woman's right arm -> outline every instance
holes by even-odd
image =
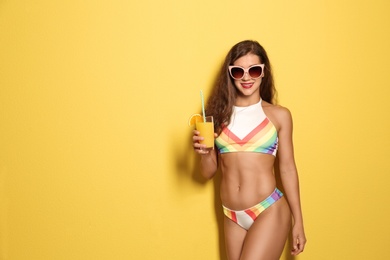
[[[200,162],[201,172],[203,176],[207,179],[211,179],[215,174],[217,170],[218,166],[217,159],[217,154],[216,149],[209,151],[202,150],[201,148],[206,148],[206,145],[203,145],[198,142],[204,139],[204,138],[200,136],[199,135],[200,132],[194,129],[193,134],[193,147],[195,152],[201,156]]]

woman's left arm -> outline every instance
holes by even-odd
[[[279,137],[279,147],[278,152],[280,176],[293,217],[294,220],[292,234],[292,248],[291,255],[297,255],[303,251],[306,243],[300,199],[299,184],[298,174],[295,162],[292,136],[293,128],[292,116],[289,110],[285,108],[279,107],[278,110],[278,119],[280,127],[278,135]]]

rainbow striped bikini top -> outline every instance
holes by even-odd
[[[269,154],[276,156],[278,145],[278,140],[277,131],[275,127],[265,114],[261,105],[262,99],[258,103],[245,107],[238,107],[234,106],[229,126],[223,126],[222,132],[215,140],[216,145],[220,153],[241,152],[253,152]]]

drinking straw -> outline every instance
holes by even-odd
[[[202,107],[203,119],[205,123],[206,121],[205,111],[204,104],[204,99],[203,92],[204,91],[200,90],[201,101]]]

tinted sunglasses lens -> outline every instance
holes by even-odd
[[[255,67],[251,67],[249,70],[249,74],[251,78],[257,78],[261,76],[262,72],[262,67],[260,66],[253,66]]]
[[[231,74],[234,79],[241,79],[244,75],[244,70],[241,68],[235,67],[231,69]]]

